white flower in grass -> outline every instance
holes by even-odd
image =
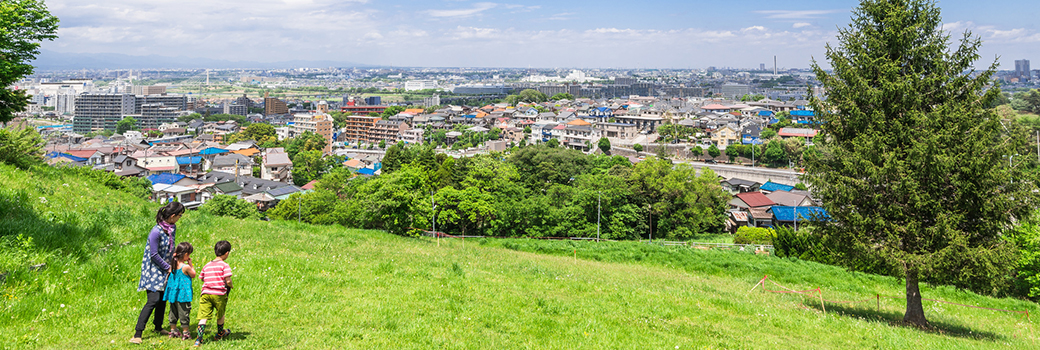
[[[49,202],[48,201],[45,197],[38,197],[40,198],[40,202],[45,204]]]
[[[60,304],[60,307],[63,308],[65,307],[65,304]]]

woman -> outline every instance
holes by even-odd
[[[170,264],[175,243],[176,223],[181,217],[186,209],[180,202],[170,202],[158,211],[156,217],[156,224],[149,233],[142,261],[142,267],[138,291],[146,291],[147,300],[140,314],[136,325],[134,337],[130,341],[131,343],[140,344],[143,331],[150,316],[154,313],[154,329],[161,334],[165,332],[163,328],[163,323],[165,312],[165,303],[162,299],[168,274],[173,270]]]

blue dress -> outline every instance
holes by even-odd
[[[191,303],[193,297],[192,280],[180,269],[176,269],[170,276],[164,293],[163,300],[171,303],[182,302]]]

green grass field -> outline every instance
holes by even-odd
[[[236,288],[230,297],[227,326],[234,332],[230,340],[206,343],[204,349],[247,348],[472,349],[505,348],[564,349],[584,348],[717,349],[748,348],[1016,349],[1039,348],[1036,304],[1017,300],[988,298],[946,287],[921,286],[925,297],[987,307],[1031,311],[1032,322],[1014,314],[925,302],[925,311],[935,329],[923,330],[900,326],[903,304],[898,300],[882,300],[879,312],[873,302],[845,306],[829,303],[823,313],[818,300],[792,295],[749,290],[763,275],[793,289],[823,288],[827,300],[856,300],[903,293],[901,283],[895,279],[845,271],[826,265],[730,251],[709,251],[626,242],[587,242],[522,240],[440,240],[398,237],[380,232],[281,222],[242,221],[190,212],[179,223],[178,240],[195,244],[194,260],[200,265],[213,258],[212,244],[227,239],[234,245],[228,263],[234,268]],[[153,223],[156,206],[58,171],[20,171],[0,163],[0,273],[9,272],[0,288],[0,348],[88,349],[113,348],[181,349],[192,344],[146,332],[143,345],[128,344],[144,295],[136,290],[145,237]],[[32,272],[30,266],[42,263],[47,265]]]

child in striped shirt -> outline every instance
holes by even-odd
[[[216,259],[206,264],[199,275],[203,283],[198,314],[199,322],[195,346],[201,346],[207,320],[215,316],[217,320],[217,331],[214,338],[218,340],[224,339],[230,334],[229,330],[224,328],[226,307],[229,293],[232,288],[232,271],[226,261],[231,250],[231,244],[227,241],[220,241],[215,244],[214,249]]]

